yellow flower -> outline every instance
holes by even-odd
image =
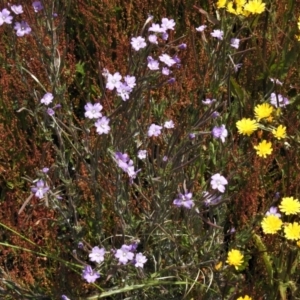
[[[243,255],[239,250],[233,249],[232,250],[228,252],[228,256],[226,262],[230,265],[234,266],[236,270],[243,264],[243,260],[244,256]]]
[[[284,197],[282,200],[280,205],[279,206],[280,210],[286,214],[286,215],[290,215],[299,213],[300,211],[300,204],[298,200],[299,199],[295,199],[292,197]]]
[[[266,142],[268,141],[264,140],[256,146],[254,146],[254,150],[255,148],[257,152],[257,155],[261,157],[266,158],[266,156],[271,154],[272,152],[273,151],[271,142]]]
[[[227,11],[230,13],[237,15],[243,15],[243,8],[240,4],[240,3],[235,2],[234,4],[233,1],[229,1],[231,2],[228,2],[227,7]],[[240,1],[238,2],[244,3],[244,1]]]
[[[294,224],[290,223],[284,227],[285,237],[290,240],[299,240],[300,238],[300,227],[299,223],[296,222],[292,223]]]
[[[279,140],[286,137],[286,127],[282,125],[280,125],[276,128],[278,129],[273,129],[272,132],[273,135]]]
[[[264,103],[260,105],[257,105],[254,110],[256,119],[259,121],[261,119],[270,117],[273,111],[273,107],[269,104],[268,103]]]
[[[215,265],[215,270],[219,271],[218,270],[222,267],[222,261],[221,261]]]
[[[236,300],[252,300],[252,298],[247,295],[243,296],[245,297],[240,297]]]
[[[237,122],[236,125],[238,129],[238,132],[241,134],[250,136],[258,127],[258,123],[254,120],[243,118],[243,119]]]
[[[297,25],[299,30],[300,30],[300,16],[298,19]]]
[[[296,244],[297,244],[298,247],[300,247],[300,240],[298,240]]]
[[[274,215],[271,215],[264,217],[261,224],[263,231],[266,234],[274,234],[281,229],[282,224],[282,220]]]
[[[224,8],[226,4],[226,1],[228,0],[218,0],[217,5],[216,3],[217,7],[218,8]]]
[[[255,14],[259,14],[263,12],[264,12],[265,8],[265,4],[264,2],[263,4],[261,0],[251,0],[244,6],[244,10],[245,10],[251,13]]]

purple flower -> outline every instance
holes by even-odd
[[[214,111],[211,115],[213,119],[214,117],[214,119],[220,116],[220,113],[216,111]]]
[[[240,39],[234,38],[232,38],[230,42],[230,46],[231,46],[237,49],[239,48]]]
[[[273,215],[279,218],[281,218],[281,214],[277,212],[278,210],[278,208],[276,207],[272,207],[274,206],[270,207],[269,211],[267,211],[266,216]]]
[[[270,77],[270,81],[274,83],[282,86],[284,84],[282,82],[277,79],[271,78]]]
[[[124,77],[124,80],[128,87],[130,87],[132,90],[136,85],[136,80],[135,76],[130,76],[128,75]]]
[[[31,29],[27,23],[28,22],[23,21],[22,20],[20,24],[20,22],[16,22],[14,28],[16,30],[16,34],[18,37],[22,37],[23,36],[30,33],[31,31]]]
[[[107,79],[106,88],[110,90],[113,90],[114,88],[118,88],[121,83],[122,76],[121,76],[119,72],[114,73],[113,75],[109,73],[107,75]]]
[[[49,116],[54,116],[55,115],[55,111],[51,108],[47,108],[47,111],[46,111]]]
[[[131,161],[128,154],[126,153],[116,152],[115,154],[115,158],[118,165],[124,172],[127,172],[128,167],[134,164],[132,160]]]
[[[131,247],[127,245],[122,245],[122,247],[116,251],[115,256],[115,257],[119,259],[119,263],[124,264],[125,264],[129,261],[133,259],[134,255],[135,254],[131,252]]]
[[[206,98],[208,99],[202,100],[202,103],[205,105],[210,105],[215,102],[216,102],[216,99],[212,99]]]
[[[134,241],[135,242],[131,242],[133,243],[129,245],[130,249],[131,252],[135,252],[136,251],[138,246],[138,242]]]
[[[133,37],[131,40],[131,44],[134,49],[134,50],[139,51],[141,49],[145,48],[147,45],[144,38],[140,36],[136,37]]]
[[[95,262],[100,263],[104,261],[104,256],[106,252],[104,248],[100,248],[97,246],[96,246],[92,248],[92,252],[89,255],[90,261],[91,261]]]
[[[14,13],[18,15],[19,14],[23,13],[23,10],[22,5],[13,5],[12,4],[11,9]]]
[[[162,37],[162,39],[166,41],[167,40],[169,36],[167,32],[163,32]]]
[[[46,174],[47,172],[48,174],[49,169],[50,168],[44,167],[42,170],[42,172]]]
[[[61,298],[61,300],[69,300],[71,299],[66,296],[66,295],[62,295]]]
[[[181,60],[180,59],[176,54],[175,56],[174,54],[173,59],[177,64],[180,64]]]
[[[129,95],[132,90],[127,84],[121,83],[117,88],[117,95],[121,97],[123,101],[127,101],[129,99]]]
[[[94,283],[100,276],[100,274],[96,271],[94,271],[90,265],[86,265],[83,270],[82,274],[82,278],[86,280],[89,283]]]
[[[196,31],[201,32],[203,32],[207,26],[208,25],[203,25],[199,26],[197,29],[196,27]]]
[[[212,133],[213,137],[217,139],[218,138],[220,138],[223,143],[225,142],[225,138],[228,136],[228,132],[226,128],[225,129],[225,125],[221,125],[220,127],[215,126],[212,131]]]
[[[108,134],[110,130],[110,126],[108,125],[110,120],[110,119],[104,116],[103,117],[99,119],[95,122],[96,130],[99,135],[102,135],[104,132],[104,134]]]
[[[150,26],[152,27],[149,27],[148,31],[157,33],[161,33],[165,32],[165,28],[164,30],[159,24],[154,23]]]
[[[134,178],[135,180],[137,173],[141,171],[141,169],[140,169],[136,171],[134,170],[134,166],[132,165],[130,166],[128,166],[127,171],[127,173],[130,179],[130,183],[132,184]],[[132,160],[131,161],[133,164]]]
[[[167,67],[163,67],[162,70],[162,74],[168,76],[171,72]]]
[[[240,63],[236,64],[234,64],[234,71],[237,72],[242,66],[242,64]]]
[[[161,133],[161,129],[164,127],[155,124],[151,124],[148,130],[148,136],[150,137],[155,136],[159,136]]]
[[[88,103],[84,106],[85,110],[85,114],[84,114],[86,118],[92,119],[96,118],[95,119],[102,117],[101,111],[103,107],[100,103],[91,104],[93,103]]]
[[[156,59],[155,61],[151,56],[148,56],[147,59],[148,63],[147,65],[150,70],[158,70],[159,68],[159,63]]]
[[[134,262],[135,267],[138,267],[143,268],[145,263],[147,262],[147,260],[146,256],[145,256],[141,253],[137,253],[135,256],[134,260],[135,264]]]
[[[218,192],[224,193],[225,189],[225,185],[229,184],[225,177],[221,176],[218,172],[211,177],[211,183],[212,189],[217,189],[220,191]]]
[[[46,105],[50,105],[48,104],[52,103],[53,99],[54,98],[52,93],[46,93],[40,101],[42,103]]]
[[[169,67],[170,67],[175,64],[176,64],[176,61],[173,59],[167,54],[161,54],[163,55],[159,56],[159,60],[164,63]]]
[[[162,22],[161,27],[165,31],[171,29],[169,30],[174,30],[175,22],[173,19],[162,18]]]
[[[204,202],[206,206],[214,205],[221,201],[222,197],[223,196],[219,196],[213,195],[205,191],[202,193],[204,197]]]
[[[194,202],[192,198],[192,193],[185,193],[184,195],[180,193],[177,198],[173,201],[173,204],[178,207],[184,206],[185,208],[190,209],[194,206]]]
[[[35,187],[32,187],[31,190],[35,195],[37,197],[40,199],[42,199],[47,192],[49,191],[49,187],[46,185],[45,184],[43,180],[38,180]]]
[[[174,123],[171,119],[170,121],[166,121],[164,124],[164,128],[171,129],[175,127]]]
[[[169,161],[168,160],[168,157],[167,156],[163,156],[162,160],[165,162]]]
[[[174,77],[169,79],[166,81],[170,84],[172,84],[176,82],[176,79]]]
[[[150,43],[154,44],[158,44],[157,37],[155,34],[152,34],[148,36],[148,39]]]
[[[184,43],[183,43],[179,45],[178,48],[178,49],[182,50],[186,50],[187,49],[187,45]]]
[[[9,24],[13,23],[12,22],[13,17],[11,16],[10,15],[10,11],[8,9],[4,8],[0,13],[0,26],[4,24],[4,23]]]
[[[139,150],[137,155],[139,159],[143,160],[144,159],[147,157],[147,150]]]
[[[195,133],[191,133],[190,132],[189,137],[191,140],[195,139],[196,136]]]
[[[223,39],[224,32],[222,30],[216,29],[215,31],[214,29],[212,33],[211,31],[211,36],[216,38],[220,40],[224,40]]]
[[[81,241],[77,243],[79,244],[76,246],[80,249],[83,249],[84,247],[83,241],[82,243]]]
[[[43,10],[44,7],[43,6],[41,2],[39,1],[34,1],[32,4],[33,8],[35,12],[39,12],[39,11]]]
[[[273,106],[278,107],[284,107],[289,104],[289,100],[281,95],[281,94],[276,95],[275,93],[271,93],[270,101]]]

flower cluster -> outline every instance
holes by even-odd
[[[62,106],[59,104],[54,105],[56,106],[50,107],[49,106],[53,101],[54,97],[52,93],[48,92],[47,93],[46,92],[42,98],[41,97],[40,103],[41,103],[47,106],[47,110],[46,111],[49,116],[54,116],[55,114],[55,109],[59,108]]]
[[[0,11],[0,25],[1,27],[4,23],[8,24],[12,24],[13,20],[13,16],[11,15],[11,11],[15,14],[16,15],[20,15],[24,13],[22,5],[11,5],[10,8],[11,10],[12,11],[8,10],[7,8],[2,9],[2,11]],[[32,29],[31,28],[26,21],[22,20],[20,20],[20,22],[15,21],[14,28],[18,37],[22,37],[25,35],[30,34]],[[43,9],[43,4],[39,1],[34,1],[32,4],[34,11],[37,12]]]
[[[147,262],[147,258],[141,253],[136,253],[137,247],[138,246],[137,242],[133,242],[132,244],[128,245],[125,244],[120,247],[122,248],[115,250],[111,252],[114,253],[114,257],[118,259],[119,264],[123,264],[124,265],[130,262],[136,267],[143,268],[145,263]],[[89,254],[90,261],[98,264],[98,268],[101,263],[104,262],[106,252],[105,248],[100,248],[96,245]],[[89,283],[94,283],[99,277],[100,279],[100,274],[97,270],[93,270],[90,265],[86,265],[82,272],[82,278],[86,280]]]
[[[283,222],[281,219],[281,214],[277,213],[277,208],[272,206],[266,214],[261,223],[262,229],[265,234],[276,234],[279,230],[283,229],[286,239],[291,240],[300,241],[300,222],[286,223],[283,226]],[[281,202],[279,206],[280,211],[286,215],[295,215],[300,213],[300,204],[299,200],[292,197],[284,197]]]
[[[250,0],[248,1],[244,0],[232,1],[222,0],[218,0],[217,3],[217,8],[226,8],[226,10],[230,13],[237,15],[249,16],[251,14],[260,14],[265,11],[265,3],[262,2],[262,0]]]
[[[273,121],[274,115],[276,115],[276,109],[278,110],[282,107],[284,107],[289,104],[289,100],[281,95],[279,94],[272,93],[270,97],[270,103],[265,103],[257,105],[254,109],[255,119],[244,118],[236,122],[236,126],[240,134],[249,136],[255,131],[259,128],[271,132],[276,139],[279,140],[286,138],[286,127],[280,124],[276,127],[269,125],[269,123]],[[265,158],[272,153],[273,149],[272,147],[272,143],[268,141],[263,139],[259,144],[254,146],[258,156]],[[259,122],[264,122],[265,124],[263,127]],[[276,82],[273,78],[272,80]]]
[[[132,161],[127,153],[116,152],[114,157],[117,164],[123,171],[127,173],[130,179],[130,183],[134,182],[133,181],[133,179],[135,179],[137,174],[140,170],[135,171],[135,169],[133,165],[133,161]]]
[[[106,88],[112,91],[116,88],[117,95],[121,97],[123,101],[125,101],[129,100],[130,93],[132,92],[134,87],[136,86],[136,80],[135,76],[126,75],[123,82],[121,81],[122,77],[119,72],[115,72],[114,74],[110,74],[105,68],[103,75],[106,77]]]
[[[177,55],[171,56],[165,53],[163,53],[156,58],[153,58],[150,54],[147,58],[147,67],[152,71],[156,71],[160,70],[162,74],[168,76],[173,72],[169,69],[175,65],[180,68],[180,63],[181,61]],[[161,24],[154,23],[149,27],[148,32],[150,33],[148,37],[148,41],[153,45],[157,45],[159,41],[163,42],[167,41],[169,36],[168,31],[170,30],[174,30],[175,25],[175,21],[173,19],[163,18],[162,17]],[[141,36],[131,38],[131,44],[134,50],[137,51],[146,47],[147,46],[146,39]],[[179,50],[185,50],[188,46],[185,44],[180,44],[178,47]],[[171,83],[175,82],[175,78],[171,78],[166,82]],[[160,63],[164,64],[161,68]],[[150,21],[153,20],[151,16]]]
[[[102,116],[101,109],[102,111],[103,106],[99,103],[91,104],[93,103],[88,103],[84,106],[85,110],[85,117],[89,119],[97,119],[97,120],[94,124],[96,128],[96,132],[100,135],[104,134],[108,134],[110,130],[110,126],[109,125],[110,119],[105,116]]]
[[[135,253],[137,248],[137,243],[134,243],[130,245],[122,245],[120,249],[119,249],[115,252],[115,256],[119,261],[120,264],[127,264],[130,260],[134,266],[137,267],[143,268],[144,264],[147,262],[147,258],[141,253]]]

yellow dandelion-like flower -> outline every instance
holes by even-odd
[[[254,120],[249,119],[245,118],[243,118],[243,119],[237,122],[236,125],[239,133],[241,134],[250,136],[258,127],[258,123]]]
[[[300,16],[298,19],[297,25],[299,30],[300,30]]]
[[[258,105],[254,108],[255,116],[258,121],[264,118],[269,118],[271,115],[274,109],[271,105],[267,103],[262,103],[264,104]]]
[[[271,142],[266,142],[268,141],[264,140],[256,146],[254,146],[254,150],[255,148],[257,152],[257,155],[261,157],[266,158],[266,156],[271,154],[273,150]]]
[[[245,10],[251,13],[256,14],[261,14],[265,9],[265,3],[261,3],[263,2],[260,0],[251,0],[244,6],[244,10]]]
[[[263,232],[266,234],[274,234],[281,229],[282,224],[282,220],[276,216],[274,215],[270,215],[265,217],[264,217],[261,224]]]
[[[298,240],[296,244],[297,244],[298,247],[300,247],[300,240]]]
[[[233,2],[231,1],[229,2],[228,3],[226,9],[228,12],[236,15],[238,14],[236,10],[233,6]]]
[[[236,300],[252,300],[252,298],[247,295],[243,296],[245,297],[240,297]]]
[[[296,214],[300,212],[300,204],[298,200],[299,199],[295,199],[292,197],[284,197],[282,200],[280,205],[279,206],[280,210],[287,215],[291,215]]]
[[[217,5],[216,3],[217,7],[217,8],[221,9],[219,8],[225,8],[225,7],[227,0],[218,0]]]
[[[286,127],[282,125],[280,125],[276,128],[278,129],[273,129],[272,132],[273,135],[279,140],[286,137]]]
[[[226,262],[230,265],[234,266],[236,270],[243,264],[243,260],[244,256],[243,255],[239,250],[233,249],[232,250],[228,252],[228,256]]]
[[[288,240],[299,240],[300,238],[300,224],[296,222],[292,223],[287,224],[289,225],[284,226],[284,230],[285,236]]]

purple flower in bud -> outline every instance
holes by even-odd
[[[170,84],[172,84],[176,82],[176,80],[173,76],[173,78],[170,78],[167,82]]]
[[[177,47],[181,50],[186,50],[187,49],[187,45],[184,43],[181,44]]]

